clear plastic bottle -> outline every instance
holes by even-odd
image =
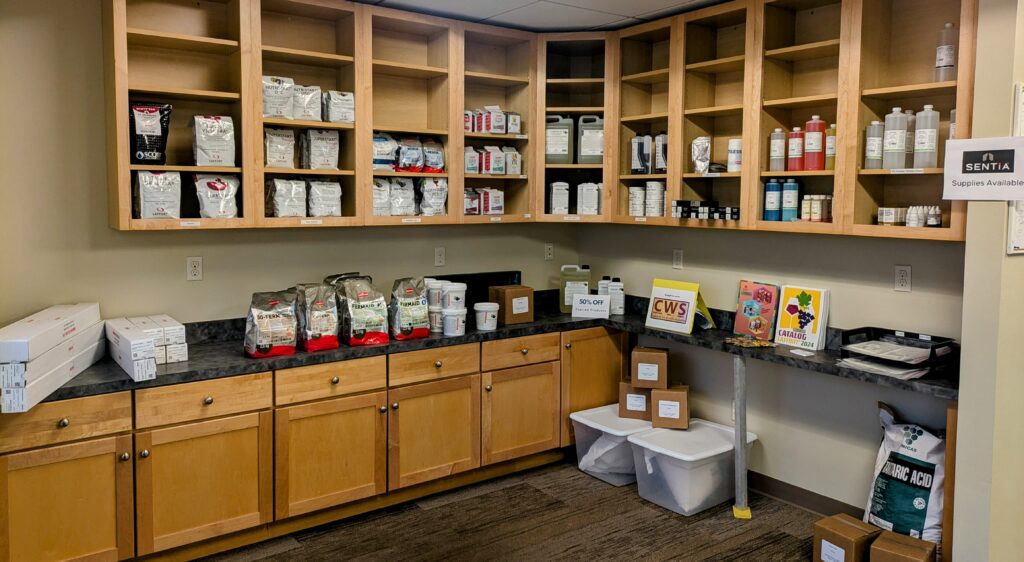
[[[835,170],[835,160],[837,148],[836,124],[829,124],[829,125],[825,132],[825,170]]]
[[[765,184],[764,205],[764,213],[763,220],[768,221],[781,221],[781,207],[782,185],[778,179],[772,178]]]
[[[884,125],[879,121],[872,121],[866,129],[864,169],[882,169],[883,144],[883,139]]]
[[[804,133],[800,127],[793,127],[792,132],[787,134],[787,156],[786,171],[802,171],[804,168]]]
[[[608,287],[609,303],[609,313],[615,315],[621,315],[625,314],[625,305],[624,307],[625,297],[624,284],[618,277],[614,277]]]
[[[937,167],[937,144],[940,113],[934,110],[932,105],[925,105],[923,111],[917,113],[914,149],[913,168],[930,168]]]
[[[907,109],[903,112],[907,115],[907,128],[905,146],[906,153],[905,168],[913,168],[916,124],[916,119],[915,112],[911,109]]]
[[[787,222],[800,220],[800,207],[799,186],[795,179],[790,178],[785,180],[785,182],[782,187],[782,207],[781,212],[782,220]]]
[[[897,169],[904,168],[906,163],[906,133],[907,125],[906,114],[902,113],[902,108],[894,107],[891,113],[886,115],[883,139],[883,156],[882,169]]]
[[[769,171],[785,171],[786,161],[786,135],[782,128],[775,128],[770,137]]]
[[[936,45],[935,76],[935,81],[939,82],[943,81],[956,80],[956,70],[957,46],[958,34],[952,23],[946,23],[943,28],[939,33]]]
[[[817,115],[812,115],[811,119],[806,122],[805,129],[804,152],[804,170],[821,170],[825,169],[824,158],[824,153],[825,131],[828,125]]]
[[[590,272],[589,267],[585,266],[569,265],[563,265],[560,270],[560,284],[559,288],[560,296],[560,310],[564,313],[568,313],[572,312],[573,295],[578,293],[585,294],[589,294],[590,278]]]
[[[598,283],[598,295],[608,295],[608,286],[611,281],[611,277],[606,275],[601,277],[601,279]]]
[[[956,137],[957,121],[956,117],[957,111],[955,108],[950,111],[950,119],[949,132],[948,139],[955,139]]]

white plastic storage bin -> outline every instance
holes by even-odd
[[[735,491],[733,428],[699,419],[691,419],[688,430],[656,429],[630,435],[628,441],[632,447],[639,495],[646,500],[683,515],[692,515],[734,497]],[[747,449],[758,437],[753,433],[747,432]]]
[[[622,486],[636,482],[633,455],[627,439],[630,435],[652,429],[651,422],[633,419],[619,418],[618,413],[619,407],[617,403],[570,414],[574,429],[579,470],[615,486]]]

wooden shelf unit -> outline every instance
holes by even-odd
[[[108,96],[109,222],[120,230],[167,230],[521,222],[596,222],[959,241],[965,237],[965,204],[941,201],[941,175],[951,109],[958,108],[958,135],[970,136],[978,0],[737,0],[611,32],[535,34],[337,0],[261,0],[185,3],[176,0],[104,0],[104,14]],[[939,166],[919,171],[863,170],[863,128],[896,106],[919,111],[927,102],[941,114]],[[355,92],[355,124],[262,118],[262,75],[289,76],[298,84]],[[813,114],[838,127],[835,170],[768,173],[768,136],[774,128],[801,127]],[[264,127],[337,130],[341,141],[340,171],[264,168]],[[342,185],[344,217],[266,218],[264,183],[270,177],[336,178]],[[446,177],[449,183],[448,214],[441,217],[371,217],[370,201],[373,177]],[[604,119],[605,152],[602,164],[545,164],[544,119],[548,114],[599,115]],[[373,171],[371,164],[373,131],[436,138],[446,147],[446,172],[436,175]],[[741,222],[628,217],[628,187],[648,181],[666,182],[666,210],[673,199],[704,199],[741,207]],[[763,222],[763,182],[772,177],[798,179],[808,193],[833,194],[833,223]],[[134,100],[172,103],[166,163],[160,166],[130,164],[127,109]],[[141,170],[182,172],[184,217],[176,220],[132,219],[132,180]],[[194,167],[190,118],[201,113],[233,117],[237,150],[235,166]],[[241,177],[240,218],[227,220],[198,219],[191,182],[193,173],[230,174]],[[525,161],[522,176],[465,175],[462,155],[466,146],[516,146]],[[547,214],[551,182],[568,181],[575,213],[575,186],[582,182],[603,183],[601,215]],[[629,138],[665,131],[669,138],[669,166],[664,174],[630,174]],[[522,115],[522,134],[465,133],[459,111],[494,104]],[[697,136],[711,136],[712,161],[725,164],[728,139],[743,139],[742,173],[695,174],[689,148]],[[944,228],[883,227],[875,224],[878,206],[940,205]],[[956,80],[934,81],[934,36],[948,20],[960,30]],[[463,216],[463,187],[488,187],[506,191],[506,216]]]

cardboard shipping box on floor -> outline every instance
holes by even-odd
[[[688,385],[670,387],[666,389],[651,389],[651,398],[652,428],[688,429],[689,424],[688,395]]]
[[[937,544],[889,531],[882,531],[872,544],[870,550],[870,562],[933,562],[936,557]]]
[[[880,534],[882,530],[845,514],[838,514],[817,521],[814,526],[813,537],[813,562],[867,562],[870,544],[874,538]]]
[[[498,325],[506,325],[534,322],[534,290],[530,287],[522,285],[489,286],[489,300],[499,304],[498,319]]]
[[[668,358],[668,349],[643,347],[635,347],[632,351],[631,385],[637,388],[663,389],[668,387],[668,372],[667,368]]]
[[[637,419],[651,421],[651,389],[639,388],[634,387],[627,382],[620,382],[619,403],[619,417],[624,418]]]

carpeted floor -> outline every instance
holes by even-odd
[[[407,560],[508,561],[601,560],[790,561],[811,559],[811,526],[818,516],[793,506],[752,492],[751,497],[752,520],[734,520],[729,502],[688,518],[639,499],[634,485],[617,488],[579,472],[573,464],[557,464],[345,520],[206,559],[219,562],[244,562],[260,560],[312,562],[329,560],[398,562]]]

